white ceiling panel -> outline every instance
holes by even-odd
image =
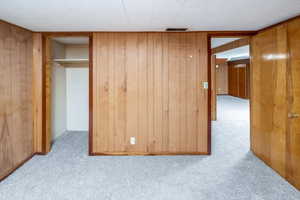
[[[161,31],[168,27],[186,27],[190,30],[257,30],[297,15],[300,14],[300,0],[194,0],[62,0],[50,0],[46,1],[36,0],[2,0],[0,8],[0,19],[16,24],[35,31]]]

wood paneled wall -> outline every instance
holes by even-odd
[[[228,67],[227,63],[220,63],[216,69],[216,94],[219,95],[227,95],[228,93]]]
[[[288,66],[288,80],[287,78],[288,86],[288,98],[289,104],[288,111],[289,113],[287,137],[287,152],[286,156],[287,162],[287,171],[286,175],[288,180],[296,187],[300,190],[300,17],[299,19],[294,20],[287,24],[287,34],[289,51],[288,52],[289,57]]]
[[[238,61],[228,62],[228,94],[236,97],[248,99],[250,95],[250,86],[249,88],[250,80],[250,66],[248,58],[247,60],[242,60]]]
[[[216,82],[216,55],[212,55],[211,58],[211,120],[215,121],[216,119],[217,121],[217,106],[216,89],[217,91]]]
[[[207,63],[207,33],[93,33],[93,133],[92,154],[209,154],[208,133],[208,90],[202,88],[202,83],[208,80]],[[136,137],[136,145],[130,144],[130,137]]]
[[[12,172],[17,167],[30,157],[31,157],[34,151],[33,148],[33,125],[32,98],[32,60],[33,56],[32,45],[32,33],[28,31],[0,21],[0,180]]]
[[[42,66],[43,68],[42,59],[42,34],[40,33],[33,33],[33,86],[34,84],[33,91],[33,124],[34,144],[34,148],[35,152],[40,153],[42,153],[43,149],[42,148],[42,116],[43,118],[42,111],[42,77],[43,73]]]
[[[252,55],[251,65],[251,148],[253,152],[267,164],[300,190],[300,125],[300,118],[296,116],[300,113],[300,48],[300,18],[294,20],[263,31],[252,38],[251,45],[251,57]]]

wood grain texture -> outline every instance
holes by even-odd
[[[207,111],[208,91],[202,88],[202,82],[207,80],[207,33],[93,33],[93,40],[93,128],[92,155],[127,155],[178,154],[193,153],[207,154],[208,150]],[[130,137],[136,137],[136,145],[130,144]]]
[[[287,35],[289,51],[288,52],[289,57],[288,66],[288,76],[287,80],[288,84],[288,95],[289,105],[288,112],[291,113],[300,114],[300,18],[290,21],[287,25]],[[286,170],[287,179],[296,187],[300,190],[300,117],[288,119],[289,128],[287,132],[287,136],[286,138],[287,142],[286,165],[287,165]]]
[[[251,148],[253,152],[267,164],[284,177],[286,176],[286,143],[287,121],[287,58],[287,38],[286,25],[282,25],[263,32],[253,37],[251,43],[251,118]]]
[[[230,62],[228,62],[228,93],[231,95],[236,97],[248,99],[250,94],[250,85],[249,87],[250,81],[250,68],[249,59],[245,59],[247,60],[242,60]]]
[[[52,45],[51,38],[47,37],[43,37],[42,39],[43,47],[43,55],[42,59],[43,63],[43,67],[42,98],[42,111],[43,117],[42,130],[43,128],[42,135],[42,152],[43,154],[47,154],[51,150],[52,138],[52,128],[51,130],[52,125],[51,121],[52,117],[52,111],[51,107],[52,103],[51,99],[52,91],[51,93],[52,79],[52,70],[53,66],[52,59]]]
[[[4,22],[0,21],[0,90],[1,88],[0,97],[0,180],[8,175],[14,169],[33,154],[33,125],[32,96],[32,60],[33,56],[32,45],[32,33],[28,31],[11,25]]]
[[[33,70],[32,74],[33,78],[33,124],[34,146],[34,150],[37,154],[42,152],[42,97],[42,77],[43,73],[42,66],[43,68],[42,59],[42,34],[40,33],[33,33]]]
[[[216,119],[217,121],[217,107],[216,96],[217,92],[216,79],[216,55],[212,55],[211,58],[211,120],[215,121]]]
[[[219,95],[227,95],[228,93],[228,64],[226,63],[220,63],[216,69],[216,94]]]
[[[251,147],[253,152],[267,164],[297,188],[300,189],[300,134],[299,117],[289,117],[290,114],[300,114],[300,18],[295,18],[279,25],[262,31],[251,39],[251,52],[252,56],[251,67]]]
[[[229,95],[238,97],[239,96],[238,91],[238,69],[233,66],[235,65],[228,65],[228,93]]]

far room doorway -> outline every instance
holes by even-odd
[[[243,144],[244,148],[250,149],[250,66],[250,36],[236,37],[211,37],[211,50],[210,48],[211,56],[211,117],[213,128],[226,127],[222,132],[224,132],[224,137],[230,138],[231,144],[235,139],[239,140],[239,145]]]
[[[65,147],[59,147],[60,140],[70,140],[66,143],[71,147],[73,145],[81,146],[86,148],[86,152],[88,152],[88,147],[90,123],[90,97],[90,83],[89,78],[91,64],[90,61],[90,50],[91,40],[89,36],[78,36],[52,35],[44,37],[44,45],[45,53],[44,57],[43,94],[44,113],[43,118],[43,153],[47,153],[50,152],[52,147],[56,149],[62,149]]]

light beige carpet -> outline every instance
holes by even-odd
[[[56,141],[50,154],[46,156],[36,156],[4,181],[0,183],[0,200],[7,200],[300,200],[300,193],[287,182],[252,154],[249,150],[249,101],[227,96],[218,97],[218,121],[213,123],[212,156],[154,156],[88,157],[87,152],[87,132],[71,132],[63,136]]]

